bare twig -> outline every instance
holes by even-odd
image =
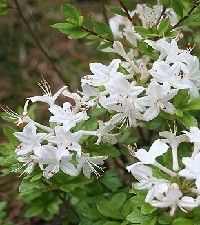
[[[124,3],[120,0],[118,0],[119,3],[124,10],[126,14],[128,19],[132,22],[132,18],[130,14],[129,13],[128,9]]]
[[[16,7],[16,9],[18,13],[26,27],[33,39],[35,43],[38,47],[48,60],[50,63],[53,69],[58,75],[61,79],[63,76],[62,74],[56,65],[55,64],[54,60],[48,53],[44,48],[43,46],[35,34],[32,30],[32,29],[29,24],[26,18],[23,13],[23,11],[18,1],[19,0],[13,0],[14,3]]]

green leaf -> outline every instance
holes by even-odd
[[[157,217],[154,215],[150,215],[148,216],[147,216],[143,222],[142,221],[141,225],[155,225],[157,221]]]
[[[173,99],[173,105],[176,106],[174,107],[178,109],[182,108],[185,108],[185,106],[189,100],[190,98],[189,93],[188,95],[188,90],[186,89],[182,89],[184,90],[179,90],[177,94]]]
[[[144,204],[141,208],[142,215],[143,214],[150,214],[154,212],[155,210],[156,212],[156,208],[152,206],[149,204]]]
[[[166,214],[167,215],[159,215],[158,218],[159,223],[162,224],[166,225],[167,224],[171,224],[173,219],[172,217]]]
[[[145,220],[146,216],[141,213],[139,209],[136,208],[133,212],[126,217],[126,219],[130,222],[134,224],[139,224],[143,222]]]
[[[121,225],[121,223],[117,222],[107,222],[103,225]]]
[[[167,19],[163,19],[160,23],[158,28],[158,32],[160,35],[164,35],[170,27],[170,21],[167,17]]]
[[[125,16],[126,16],[126,14],[124,10],[122,8],[113,6],[107,6],[107,9],[111,12],[118,15]]]
[[[151,34],[149,30],[141,26],[137,26],[134,28],[136,32],[145,38],[145,37],[149,37],[147,36]]]
[[[119,176],[117,172],[113,171],[109,171],[104,174],[103,175],[101,178],[101,182],[110,190],[114,192],[118,190],[117,189],[121,187],[122,186],[121,179],[120,181]]]
[[[38,173],[40,174],[37,174],[31,178],[30,182],[32,182],[40,179],[40,177],[41,179],[43,175],[41,174],[43,173]]]
[[[109,203],[110,205],[116,208],[119,208],[125,203],[126,199],[126,194],[124,193],[118,193],[116,194],[112,197],[112,198]]]
[[[173,225],[194,225],[194,222],[192,220],[184,218],[178,218],[174,220],[172,224]]]
[[[183,17],[183,3],[182,5],[181,0],[172,0],[171,5],[176,14],[180,16],[181,17]]]
[[[185,105],[185,109],[188,110],[200,110],[200,97],[193,99]]]
[[[93,27],[93,31],[100,35],[100,36],[107,37],[112,37],[112,33],[109,26],[106,24],[102,22],[94,20],[92,20]]]
[[[69,4],[63,4],[61,8],[61,10],[66,17],[69,22],[70,20],[70,22],[75,24],[81,26],[83,21],[83,17],[80,14],[79,10],[75,7]]]
[[[88,33],[83,30],[84,29],[76,25],[69,23],[57,23],[53,25],[52,26],[52,27],[57,29],[61,32],[65,34],[67,34],[70,39],[77,39],[82,38],[88,35]]]
[[[178,117],[178,121],[179,121],[188,128],[189,128],[193,126],[198,126],[198,124],[197,119],[193,116],[186,112],[185,111],[182,117]]]
[[[43,206],[41,205],[32,205],[27,211],[26,209],[25,217],[30,218],[36,216],[41,213],[42,213],[43,209]]]
[[[99,212],[103,215],[108,218],[117,219],[122,219],[122,216],[119,210],[120,209],[117,209],[113,206],[111,204],[110,205],[108,201],[104,200],[102,202],[101,200],[98,204],[97,202],[97,208]]]
[[[172,0],[160,0],[160,2],[159,0],[160,4],[164,5],[162,6],[166,6],[170,5],[171,1]]]

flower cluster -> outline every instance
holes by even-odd
[[[179,49],[177,39],[162,38],[156,41],[144,40],[144,44],[158,54],[157,60],[153,60],[146,56],[142,56],[133,48],[129,49],[118,40],[114,41],[113,45],[103,51],[115,53],[118,57],[112,60],[108,66],[100,63],[90,63],[91,74],[81,78],[81,91],[72,94],[67,87],[63,87],[53,95],[49,86],[44,80],[39,84],[43,91],[43,95],[28,98],[25,104],[23,115],[18,115],[13,112],[9,112],[11,116],[17,119],[18,124],[24,123],[26,124],[22,132],[14,132],[15,137],[22,143],[16,149],[17,159],[26,166],[25,173],[31,173],[37,164],[42,171],[47,180],[60,170],[71,176],[77,176],[82,170],[85,177],[90,177],[92,172],[98,175],[107,156],[91,156],[81,144],[85,136],[95,136],[97,145],[101,142],[105,142],[115,145],[118,141],[118,132],[123,125],[129,127],[143,127],[150,121],[159,116],[161,112],[173,115],[177,112],[172,100],[183,89],[188,90],[189,96],[189,101],[199,96],[200,82],[200,70],[198,57],[191,55],[191,49]],[[138,182],[134,184],[135,189],[148,190],[145,201],[153,206],[161,208],[170,208],[172,216],[178,207],[186,212],[200,205],[200,128],[191,126],[190,131],[179,131],[179,136],[177,131],[164,131],[159,133],[160,139],[155,140],[149,150],[142,148],[133,153],[138,162],[126,167],[133,175]],[[145,5],[138,5],[135,11],[129,13],[133,16],[137,15],[143,27],[147,28],[159,25],[160,17],[168,17],[172,25],[178,21],[172,9],[165,9],[160,5],[150,8]],[[134,27],[126,17],[116,16],[109,20],[115,39],[124,37],[136,47],[137,41],[141,40],[141,36],[135,32]],[[48,125],[43,125],[31,119],[27,110],[30,102],[34,103],[41,102],[48,105],[48,110],[50,114]],[[107,113],[107,119],[100,121],[98,128],[94,131],[77,129],[77,125],[86,121],[90,118],[90,110],[95,107],[104,108]],[[179,144],[188,142],[193,144],[194,148],[193,152],[188,150],[188,157],[183,157],[180,165]],[[169,154],[171,148],[172,168],[164,166],[161,159],[165,154]],[[167,176],[157,178],[155,174],[158,170]],[[64,103],[60,105],[58,99],[61,95],[65,99]],[[124,24],[123,30],[119,29]]]

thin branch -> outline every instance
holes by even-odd
[[[14,3],[16,7],[16,9],[18,13],[26,27],[33,39],[35,43],[38,47],[48,60],[52,66],[53,70],[60,76],[58,77],[63,77],[62,73],[60,71],[55,64],[54,60],[48,53],[44,48],[35,34],[32,30],[32,29],[29,24],[23,13],[23,11],[18,1],[19,0],[13,0]]]
[[[163,7],[163,9],[161,13],[159,18],[158,19],[156,23],[156,27],[158,25],[166,11],[166,7]]]
[[[128,9],[124,3],[123,4],[122,0],[118,0],[119,3],[124,10],[126,14],[128,19],[132,22],[132,18],[130,14],[129,13]]]
[[[109,25],[109,21],[106,9],[106,0],[102,0],[102,4],[103,12],[104,19],[107,25]]]
[[[198,2],[195,4],[194,5],[190,10],[187,15],[186,15],[179,20],[171,29],[172,30],[180,26],[192,13],[200,4],[200,2]]]

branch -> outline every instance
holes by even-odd
[[[104,19],[107,25],[109,25],[109,21],[108,16],[106,10],[106,6],[105,8],[106,4],[106,0],[102,0],[102,6]]]
[[[19,0],[13,0],[14,3],[16,7],[16,9],[18,13],[26,27],[33,39],[35,43],[44,55],[48,60],[52,66],[53,70],[60,76],[58,77],[63,77],[62,73],[60,71],[57,67],[54,62],[54,60],[48,53],[44,48],[35,34],[32,30],[32,28],[30,26],[23,13],[23,11],[18,1]]]
[[[122,0],[118,0],[119,3],[124,10],[126,14],[128,19],[132,22],[132,18],[130,14],[129,13],[128,9],[124,3],[123,4]]]
[[[179,20],[171,29],[172,30],[180,26],[192,13],[200,4],[200,2],[195,3],[194,5],[190,10],[187,15],[186,15]]]

